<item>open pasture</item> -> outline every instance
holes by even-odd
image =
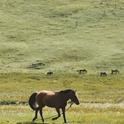
[[[30,124],[34,114],[26,104],[31,93],[37,91],[44,89],[51,90],[58,90],[70,88],[77,90],[81,104],[78,106],[73,106],[67,113],[67,119],[70,124],[124,124],[124,49],[124,0],[0,0],[0,124]],[[49,117],[52,115],[57,114],[52,110],[45,107],[45,117]],[[61,118],[55,121],[51,121],[51,119],[46,120],[46,123],[53,124],[59,124],[63,123],[63,119]],[[83,75],[79,74],[75,70],[87,69],[87,74]],[[111,74],[111,69],[115,69],[120,70],[118,74]],[[106,72],[107,76],[104,75],[100,77],[99,72]],[[36,121],[36,124],[42,123],[40,119]]]
[[[103,105],[102,104],[103,108],[100,107],[100,105],[92,106],[92,104],[90,105],[83,105],[82,103],[82,105],[78,107],[74,106],[66,113],[68,123],[71,124],[123,124],[124,122],[124,107],[121,108],[121,106],[115,105],[116,106],[110,105]],[[0,124],[31,124],[31,121],[34,116],[34,113],[28,108],[30,107],[24,106],[4,106],[0,107]],[[46,118],[48,117],[49,119],[47,119],[44,121],[48,124],[63,124],[63,119],[61,116],[59,119],[54,121],[50,119],[49,117],[53,116],[51,115],[56,115],[55,110],[46,108],[45,107],[44,116]],[[42,121],[39,115],[38,118],[34,124],[42,124]]]
[[[1,104],[4,100],[4,103],[9,102],[7,103],[15,102],[15,105],[0,105],[0,124],[27,124],[25,123],[30,124],[33,117],[34,117],[34,113],[29,107],[27,104],[20,104],[23,100],[23,102],[27,102],[28,101],[28,97],[30,96],[32,92],[41,90],[45,89],[50,90],[57,90],[69,88],[72,88],[77,90],[79,99],[80,99],[81,104],[79,106],[73,105],[67,112],[67,119],[68,123],[73,124],[83,124],[81,123],[88,124],[123,124],[124,122],[124,85],[123,81],[124,79],[123,75],[110,75],[106,77],[101,77],[97,75],[89,75],[81,76],[77,74],[78,75],[70,75],[72,74],[65,75],[61,74],[50,76],[50,77],[46,75],[33,73],[34,74],[10,73],[7,74],[3,73],[5,74],[0,74],[0,82],[1,86],[0,91],[0,96]],[[45,108],[44,111],[44,118],[50,117],[56,114],[55,110],[50,108]],[[45,122],[49,124],[54,124],[63,123],[63,119],[62,117],[55,121],[52,121],[51,118],[46,120]],[[39,115],[39,117],[35,124],[42,122]]]

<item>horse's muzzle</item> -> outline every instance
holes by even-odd
[[[73,102],[77,105],[81,104],[78,102],[80,101],[78,101]]]
[[[77,102],[76,105],[79,105],[81,103]]]

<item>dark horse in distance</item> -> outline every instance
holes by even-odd
[[[37,118],[38,110],[40,114],[43,122],[44,122],[43,113],[43,107],[47,106],[50,107],[55,108],[58,114],[58,116],[54,118],[51,119],[54,120],[60,117],[61,116],[60,112],[60,108],[62,110],[63,118],[64,118],[64,122],[66,123],[65,108],[67,104],[67,101],[70,100],[77,105],[79,105],[79,101],[76,95],[76,92],[75,91],[71,89],[66,89],[68,90],[57,91],[59,92],[47,91],[43,90],[43,91],[33,93],[30,97],[29,100],[29,104],[31,108],[35,111],[35,116],[32,121],[35,121]]]

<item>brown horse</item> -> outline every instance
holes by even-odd
[[[119,74],[119,70],[115,69],[113,70],[111,70],[111,74]]]
[[[43,122],[44,122],[43,114],[42,109],[43,111],[43,107],[47,106],[50,107],[55,108],[58,114],[58,116],[54,118],[51,119],[54,120],[60,117],[61,116],[60,111],[60,109],[62,109],[63,119],[64,117],[64,121],[66,124],[65,110],[66,104],[67,106],[67,102],[70,98],[71,102],[72,102],[76,104],[77,105],[79,105],[79,101],[74,90],[70,89],[66,89],[68,90],[58,91],[60,92],[46,91],[41,91],[37,93],[38,92],[33,93],[30,97],[29,100],[29,104],[31,108],[35,111],[35,116],[32,121],[34,121],[38,118],[37,117],[38,110],[40,114]]]
[[[100,72],[100,76],[102,77],[103,76],[107,76],[107,73],[105,72]]]
[[[47,75],[53,75],[53,73],[54,72],[51,71],[47,72]]]
[[[87,70],[85,69],[81,69],[76,71],[80,74],[86,74],[87,72]]]

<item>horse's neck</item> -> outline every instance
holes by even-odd
[[[69,97],[65,96],[66,103],[70,98]]]
[[[70,98],[71,97],[67,96],[69,95],[63,92],[61,95],[62,99],[65,100],[66,103]]]

